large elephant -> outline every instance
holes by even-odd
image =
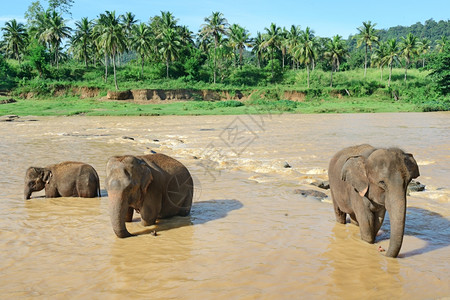
[[[39,191],[45,188],[45,195],[47,198],[64,197],[80,197],[91,198],[100,196],[100,187],[98,174],[92,166],[81,162],[67,161],[47,166],[43,168],[39,167],[29,167],[26,172],[25,178],[24,199],[30,199],[32,192]]]
[[[403,241],[406,211],[406,190],[410,181],[419,176],[419,170],[416,162],[412,155],[396,148],[380,149],[364,144],[343,149],[334,155],[329,164],[329,183],[337,222],[345,224],[348,213],[352,222],[360,227],[361,239],[372,244],[383,222],[386,210],[389,212],[391,229],[390,243],[386,256],[397,257]]]
[[[140,156],[113,156],[108,160],[106,170],[107,175],[106,186],[108,192],[110,216],[113,229],[116,235],[121,238],[131,236],[126,227],[124,222],[131,222],[134,210],[140,213],[142,225],[147,226],[154,224],[157,218],[166,218],[174,216],[186,216],[190,213],[193,195],[193,180],[188,170],[183,164],[171,157],[159,153]]]

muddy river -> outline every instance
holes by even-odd
[[[148,117],[23,117],[11,122],[0,122],[0,213],[0,299],[30,298],[53,299],[120,299],[124,297],[138,299],[340,299],[432,299],[450,296],[450,113],[393,113],[381,114]],[[314,189],[330,195],[329,191],[310,185],[327,179],[328,163],[332,155],[342,147],[366,142],[380,147],[397,146],[413,154],[419,165],[421,175],[417,180],[426,185],[425,191],[411,193],[408,199],[407,219],[403,246],[397,259],[388,258],[376,250],[381,246],[387,249],[389,242],[389,221],[385,222],[375,244],[362,242],[357,226],[336,224],[330,198],[320,200],[294,193],[295,189]],[[142,227],[137,213],[127,229],[138,236],[126,239],[117,239],[110,225],[107,193],[104,186],[106,161],[111,155],[152,153],[161,152],[175,157],[186,165],[194,178],[195,192],[191,216],[162,220],[153,227]],[[42,166],[66,160],[84,161],[98,170],[101,181],[102,197],[93,199],[69,198],[45,199],[42,192],[34,193],[31,200],[23,200],[24,171],[30,166]],[[148,234],[155,229],[159,236]]]

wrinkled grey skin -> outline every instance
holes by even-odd
[[[93,167],[85,163],[68,161],[48,166],[43,168],[37,167],[29,167],[26,172],[25,178],[24,197],[26,199],[30,199],[32,192],[39,191],[45,188],[45,195],[47,198],[64,197],[80,197],[91,198],[100,196],[100,187],[98,174]]]
[[[187,168],[176,160],[163,154],[151,154],[143,156],[114,156],[109,159],[106,169],[107,176],[106,181],[106,186],[108,193],[111,224],[115,233],[120,239],[131,236],[126,227],[125,222],[131,222],[134,210],[140,213],[142,226],[154,225],[157,218],[166,218],[174,216],[186,216],[190,213],[193,195],[193,180]]]
[[[366,144],[346,148],[338,152],[330,161],[328,173],[332,198],[337,222],[345,224],[348,213],[352,222],[360,227],[361,239],[372,244],[383,222],[386,210],[389,212],[391,230],[390,243],[386,256],[397,257],[403,242],[406,208],[406,190],[410,181],[420,175],[416,161],[411,154],[405,153],[401,150],[396,148],[384,149],[378,149]]]

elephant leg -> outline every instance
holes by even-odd
[[[351,203],[355,206],[353,207],[356,219],[360,229],[361,239],[369,243],[374,243],[375,239],[375,235],[374,231],[376,222],[376,218],[374,213],[370,209],[370,204],[366,198],[361,199],[356,199]]]
[[[45,189],[45,194],[46,198],[54,198],[61,197],[61,196],[58,191],[56,187],[52,186],[46,186]]]
[[[350,217],[351,223],[357,226],[359,226],[359,224],[354,213],[349,215],[351,216]]]
[[[191,208],[192,204],[193,193],[191,192],[187,194],[181,208],[178,214],[180,216],[188,216],[190,213]]]
[[[341,211],[338,206],[336,202],[334,201],[333,200],[334,212],[335,212],[336,220],[338,223],[345,224],[346,222],[346,213]]]
[[[129,207],[128,210],[125,220],[125,222],[132,222],[133,215],[134,211],[134,208],[133,207]]]
[[[155,224],[157,218],[161,209],[162,201],[162,193],[160,192],[155,191],[151,191],[149,195],[144,199],[144,202],[142,208],[140,209],[141,219],[141,224],[144,226],[149,226]]]

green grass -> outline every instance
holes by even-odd
[[[15,103],[4,104],[0,105],[0,115],[14,114],[21,116],[33,115],[38,116],[63,116],[77,115],[102,116],[133,116],[172,115],[226,115],[279,113],[346,113],[399,112],[422,111],[421,107],[412,103],[394,101],[387,98],[383,99],[372,97],[349,98],[339,99],[335,98],[324,100],[314,100],[302,102],[295,102],[286,100],[274,101],[265,100],[241,102],[237,101],[219,101],[215,102],[201,101],[170,102],[165,104],[143,104],[121,101],[106,101],[68,97],[59,99],[43,100],[19,100]]]

